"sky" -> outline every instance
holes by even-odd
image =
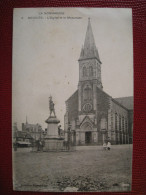
[[[21,123],[26,122],[26,116],[29,123],[33,124],[40,123],[44,130],[48,125],[44,122],[49,116],[49,96],[51,95],[55,104],[55,108],[57,117],[61,122],[62,128],[64,127],[65,102],[77,89],[79,77],[79,66],[78,61],[80,54],[82,45],[84,44],[85,37],[89,16],[91,23],[92,29],[96,45],[99,53],[100,59],[102,63],[101,68],[101,73],[103,88],[103,90],[114,98],[118,97],[133,96],[133,46],[132,23],[132,10],[127,8],[14,8],[13,23],[13,49],[12,72],[12,123],[16,122],[20,131],[21,129]]]

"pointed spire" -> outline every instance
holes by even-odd
[[[26,124],[28,124],[27,118],[27,114],[26,117]]]
[[[80,58],[83,58],[84,56],[84,49],[82,45],[81,53],[80,54]]]
[[[90,18],[88,18],[88,23],[85,39],[84,46],[81,51],[80,58],[79,60],[89,58],[97,58],[97,61],[98,59],[100,63],[100,60],[97,48],[96,47],[94,38],[91,25]]]

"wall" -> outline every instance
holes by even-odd
[[[68,122],[70,122],[71,124],[72,121],[77,119],[78,115],[78,89],[66,102],[66,113],[64,119],[65,119],[64,123],[65,122],[64,126],[65,124],[65,130],[67,130],[68,126]]]
[[[108,111],[110,107],[109,104],[110,100],[110,96],[103,91],[101,89],[97,88],[97,109],[96,113],[97,121],[97,125],[98,139],[98,143],[99,145],[103,144],[103,134],[101,130],[101,120],[102,122],[103,118],[106,123],[107,126],[108,116]],[[103,132],[106,133],[106,137],[107,136],[107,132]]]

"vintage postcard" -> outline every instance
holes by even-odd
[[[133,46],[132,23],[132,10],[125,8],[15,8],[13,15],[13,51],[12,74],[12,143],[13,165],[13,189],[17,191],[71,192],[124,192],[131,191],[132,185],[132,159],[133,137]]]

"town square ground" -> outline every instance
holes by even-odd
[[[80,146],[76,147],[76,151],[70,152],[33,152],[23,151],[19,149],[15,152],[13,152],[14,161],[13,164],[14,189],[20,191],[61,191],[89,191],[127,191],[131,190],[132,160],[132,145],[113,145],[110,151],[104,150],[102,146]]]

